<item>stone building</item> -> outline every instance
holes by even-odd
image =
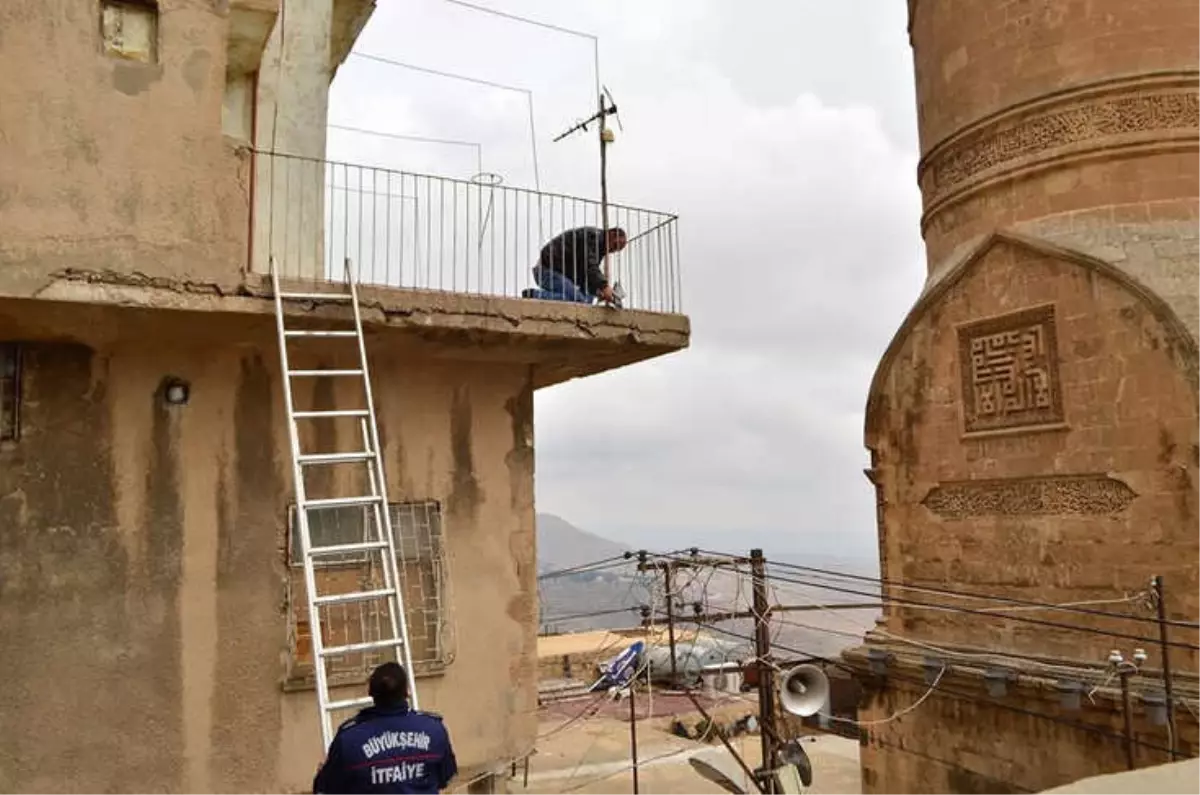
[[[290,277],[338,281],[346,257],[360,270],[367,339],[422,707],[443,712],[455,739],[464,782],[503,767],[532,747],[535,733],[537,611],[533,487],[533,392],[539,388],[679,350],[688,344],[689,324],[678,310],[673,216],[613,208],[632,233],[651,223],[612,266],[629,277],[624,311],[521,299],[540,237],[560,231],[538,211],[557,199],[481,181],[449,180],[324,161],[329,83],[373,10],[373,0],[262,0],[6,0],[0,9],[0,294],[0,671],[0,791],[299,791],[309,786],[321,752],[301,587],[289,522],[292,488],[273,303],[265,269],[272,257]],[[327,614],[329,636],[362,639],[379,616]],[[313,408],[345,406],[342,393],[317,380],[296,391]],[[347,656],[337,681],[360,692],[373,660]],[[288,322],[343,317],[324,305],[295,304]],[[338,366],[338,355],[316,347],[293,367]],[[348,431],[324,419],[312,429],[332,450]],[[351,561],[326,578],[361,576]],[[571,199],[581,216],[595,203]]]
[[[859,718],[880,721],[914,706],[947,663],[938,687],[910,713],[866,729],[861,763],[868,792],[1029,792],[1126,766],[1119,689],[1105,667],[1109,651],[1144,648],[1149,658],[1131,682],[1135,765],[1167,761],[1171,737],[1154,705],[1164,686],[1155,612],[1143,596],[1153,575],[1163,576],[1170,637],[1175,696],[1195,704],[1197,693],[1198,543],[1198,195],[1198,6],[1191,0],[909,0],[909,33],[915,62],[921,159],[918,171],[929,272],[923,291],[883,355],[869,392],[865,433],[877,495],[880,560],[889,605],[865,645],[849,653],[867,688]],[[987,594],[1051,605],[1098,600],[1092,608],[1133,618],[1039,609],[912,588]],[[1179,705],[1173,739],[1184,756],[1197,754],[1197,720]],[[1076,707],[1059,692],[1073,683],[1105,685]]]

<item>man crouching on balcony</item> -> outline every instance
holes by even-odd
[[[523,290],[523,297],[591,304],[594,297],[605,303],[616,303],[616,297],[601,268],[605,255],[621,251],[627,244],[627,234],[622,228],[612,228],[606,231],[596,227],[579,227],[562,232],[541,249],[539,264],[533,268],[533,277],[539,288]]]

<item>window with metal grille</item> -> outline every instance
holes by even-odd
[[[20,435],[21,371],[21,347],[14,343],[0,343],[0,442],[18,440]]]
[[[124,60],[145,63],[157,62],[159,8],[156,0],[101,0],[101,31],[103,50],[106,55]]]
[[[448,607],[448,568],[443,543],[440,505],[433,501],[388,504],[414,674],[437,673],[453,660],[453,627]],[[295,506],[289,510],[289,575],[288,580],[289,654],[288,685],[293,688],[311,687],[313,674],[312,639],[305,589],[299,529]],[[323,642],[328,647],[371,641],[390,636],[390,623],[385,600],[326,605],[319,608]],[[384,588],[379,553],[373,552],[318,557],[315,572],[317,590],[320,595]],[[313,547],[373,540],[373,511],[358,506],[309,512],[309,530]],[[374,650],[329,657],[327,667],[331,684],[351,684],[364,681],[374,667],[395,656],[391,650]]]

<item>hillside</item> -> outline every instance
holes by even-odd
[[[627,548],[599,536],[576,527],[560,517],[552,514],[538,513],[536,517],[537,545],[537,565],[539,573],[577,566],[622,554]]]

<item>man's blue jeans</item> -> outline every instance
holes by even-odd
[[[531,298],[591,304],[594,299],[578,288],[570,279],[556,271],[538,266],[533,269],[534,279],[539,289],[530,289],[523,291],[523,297]]]

